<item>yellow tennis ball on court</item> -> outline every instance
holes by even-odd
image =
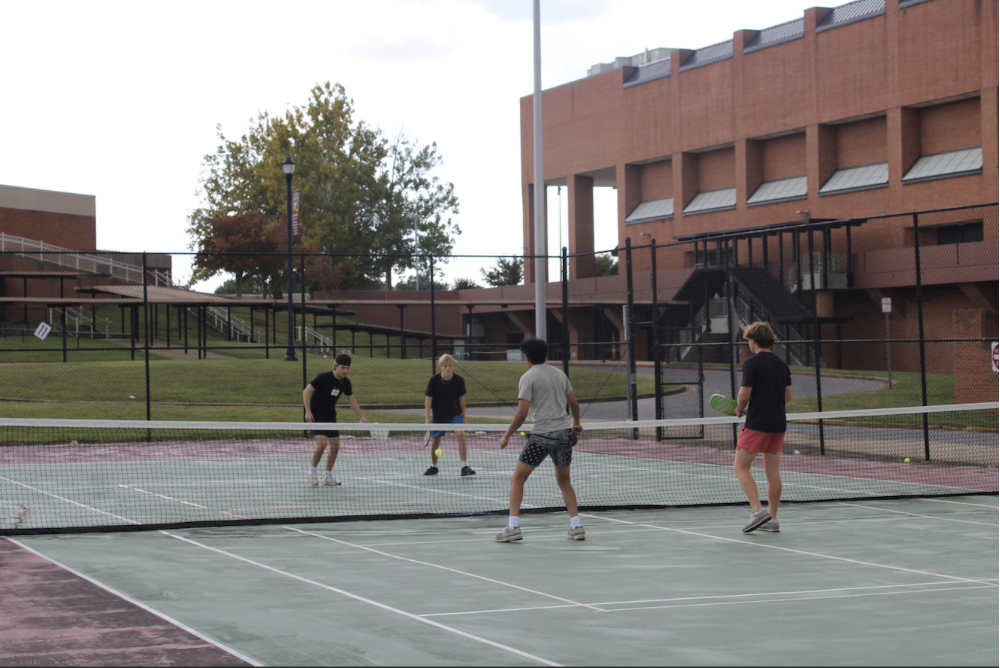
[[[904,462],[908,463],[910,462],[910,458],[906,458],[905,457]]]
[[[521,436],[525,436],[525,432],[523,431],[521,431],[520,434]]]
[[[434,452],[435,455],[440,457],[443,453],[443,450],[439,448],[436,448]]]

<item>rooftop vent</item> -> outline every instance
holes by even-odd
[[[592,66],[588,71],[587,76],[595,76],[626,67],[638,67],[668,58],[671,51],[676,49],[661,47],[653,49],[645,49],[644,52],[628,57],[617,57],[614,61],[607,63],[599,63]]]

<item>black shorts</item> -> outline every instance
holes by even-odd
[[[312,430],[312,436],[323,436],[331,438],[339,438],[340,434],[339,430]],[[337,418],[336,413],[332,415],[323,415],[325,416],[314,415],[315,422],[324,423],[337,423]]]
[[[572,428],[543,434],[531,434],[519,457],[518,461],[533,467],[538,467],[547,457],[551,456],[553,463],[556,467],[570,467],[572,460]]]

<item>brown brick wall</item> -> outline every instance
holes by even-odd
[[[74,250],[89,251],[96,250],[96,221],[95,217],[15,209],[0,208],[0,232],[7,234],[26,238]]]
[[[998,375],[991,370],[991,362],[992,350],[991,341],[985,342],[959,342],[954,345],[955,400],[959,403],[998,401]],[[953,327],[952,334],[954,338],[976,338],[983,337],[995,340],[997,336],[997,321],[995,313],[991,314],[983,309],[956,309],[953,314]]]
[[[734,147],[730,147],[704,153],[698,154],[698,183],[700,192],[735,186],[735,151]]]
[[[805,133],[798,133],[791,135],[772,139],[761,142],[762,153],[761,157],[763,180],[768,181],[806,174],[806,148]]]
[[[836,126],[836,137],[837,167],[841,168],[887,161],[887,125],[885,116],[878,117]]]
[[[640,166],[642,201],[673,197],[673,180],[672,161],[668,160]]]
[[[981,126],[980,113],[981,101],[978,97],[956,102],[928,107],[920,109],[920,145],[922,154],[930,154],[981,145]]]

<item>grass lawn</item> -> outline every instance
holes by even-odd
[[[301,363],[287,363],[279,356],[266,360],[150,360],[152,419],[211,420],[298,421],[301,417],[301,389],[304,385]],[[119,419],[145,419],[145,377],[143,361],[0,364],[0,398],[44,399],[60,403],[0,402],[4,417]],[[421,404],[431,370],[429,361],[358,357],[350,373],[358,400],[362,405],[395,404]],[[523,363],[462,361],[457,372],[466,378],[468,401],[516,403],[517,381],[528,367]],[[579,399],[625,395],[625,375],[602,370],[571,368],[570,378]],[[305,383],[321,372],[332,369],[331,359],[310,355]],[[405,421],[400,413],[381,414],[372,407],[370,420]],[[653,378],[639,376],[639,392],[653,392]],[[213,406],[204,404],[238,404],[234,406]],[[258,406],[249,404],[278,404]]]

